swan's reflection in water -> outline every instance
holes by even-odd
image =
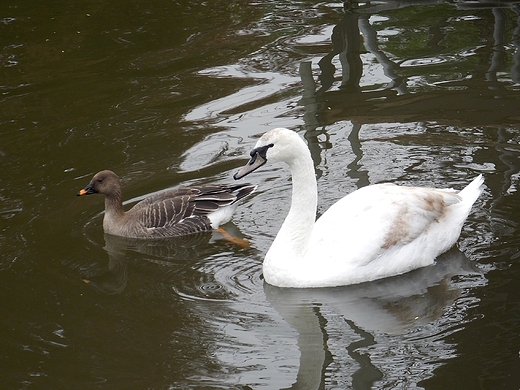
[[[312,389],[324,388],[327,368],[335,359],[328,346],[330,331],[337,332],[338,323],[330,324],[328,318],[341,319],[343,330],[347,329],[355,340],[344,346],[344,353],[357,363],[358,368],[351,375],[352,387],[356,389],[370,389],[376,381],[383,378],[383,369],[380,364],[374,364],[368,354],[360,353],[358,349],[376,344],[377,335],[400,335],[408,333],[412,328],[417,328],[433,322],[442,316],[446,308],[454,302],[462,293],[460,286],[452,282],[452,278],[462,278],[466,275],[481,274],[459,250],[455,248],[439,257],[435,265],[417,270],[401,276],[358,285],[336,288],[312,289],[287,289],[275,287],[265,284],[265,292],[267,299],[289,325],[298,332],[298,345],[301,354],[300,365],[296,381],[291,388]]]

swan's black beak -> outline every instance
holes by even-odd
[[[235,180],[239,180],[262,166],[267,162],[267,158],[263,157],[256,149],[251,152],[251,157],[248,163],[243,167],[233,176]]]
[[[267,150],[275,145],[272,142],[271,144],[266,145],[253,149],[250,153],[251,158],[248,163],[233,176],[235,180],[240,179],[259,168],[264,165],[267,161]]]

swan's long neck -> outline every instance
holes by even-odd
[[[316,217],[317,201],[317,186],[313,162],[309,151],[302,140],[302,148],[298,152],[296,157],[288,162],[291,169],[292,179],[292,200],[290,210],[272,245],[270,251],[281,251],[295,259],[303,256],[306,252]]]

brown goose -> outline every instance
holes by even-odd
[[[78,196],[100,193],[105,195],[105,213],[103,221],[103,226],[105,233],[119,236],[137,238],[158,238],[179,236],[218,229],[220,225],[230,221],[238,201],[252,193],[256,189],[255,185],[246,184],[238,185],[215,185],[199,186],[169,190],[152,195],[137,203],[129,211],[125,212],[122,203],[122,193],[120,180],[116,174],[109,170],[104,170],[97,173],[86,187],[78,192]]]

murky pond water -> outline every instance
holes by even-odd
[[[105,389],[221,388],[382,389],[518,389],[520,381],[519,209],[520,153],[520,4],[473,2],[386,2],[349,4],[303,1],[123,2],[6,1],[0,4],[0,164],[0,308],[0,375],[4,388]],[[296,130],[309,142],[318,176],[320,214],[345,193],[369,184],[387,181],[403,184],[460,188],[482,172],[487,186],[464,227],[459,243],[432,266],[398,277],[358,286],[317,290],[279,289],[263,283],[261,263],[288,210],[291,187],[288,170],[273,164],[248,178],[260,187],[239,209],[227,229],[252,243],[245,250],[227,242],[215,232],[157,243],[143,243],[103,235],[101,223],[103,204],[102,197],[75,198],[94,172],[109,168],[121,175],[127,205],[164,188],[213,182],[232,183],[232,174],[245,162],[257,136],[278,125]]]

